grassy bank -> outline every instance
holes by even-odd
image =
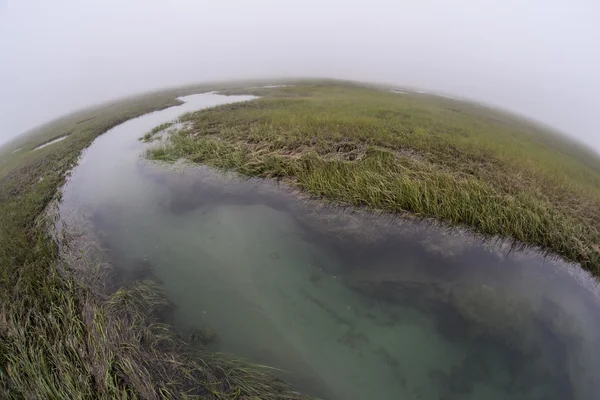
[[[70,264],[62,260],[57,243],[50,234],[53,224],[52,218],[44,217],[47,206],[56,198],[70,168],[74,166],[81,151],[106,130],[129,119],[180,103],[175,97],[229,86],[186,87],[139,96],[81,111],[54,121],[23,135],[0,149],[0,398],[68,399],[75,398],[184,398],[189,396],[211,399],[301,398],[287,386],[261,370],[207,351],[200,345],[190,344],[163,322],[162,316],[169,303],[153,282],[133,282],[113,294],[83,283],[73,271],[73,267],[91,272],[97,267],[78,257]],[[64,140],[36,150],[39,146],[65,136]]]
[[[171,133],[166,143],[150,148],[148,157],[158,160],[173,161],[181,158],[222,168],[236,170],[245,175],[285,179],[310,194],[347,204],[436,218],[452,224],[466,225],[481,233],[512,238],[560,255],[581,265],[597,275],[600,271],[600,157],[583,146],[522,119],[476,105],[432,95],[400,93],[347,84],[319,84],[287,87],[237,90],[228,93],[260,95],[261,99],[250,102],[223,106],[186,115],[181,120],[190,124],[187,128]]]

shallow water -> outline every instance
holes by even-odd
[[[47,143],[46,143],[34,148],[33,151],[38,150],[44,148],[68,138],[68,135],[58,138],[53,140]],[[15,152],[17,151],[16,149]],[[19,148],[18,150],[20,150]]]
[[[64,190],[60,211],[65,222],[86,220],[93,228],[115,264],[128,277],[157,279],[177,306],[173,322],[182,332],[208,326],[220,336],[216,350],[280,369],[280,375],[303,391],[327,399],[583,399],[595,399],[600,391],[600,309],[595,282],[576,266],[544,258],[534,252],[511,249],[502,243],[486,243],[465,233],[382,216],[351,213],[302,200],[284,186],[258,180],[244,180],[199,167],[155,165],[140,158],[146,145],[136,140],[153,127],[194,109],[253,98],[207,94],[184,97],[187,103],[129,121],[100,136],[85,153]]]

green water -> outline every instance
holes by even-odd
[[[250,97],[206,94],[186,97],[187,103],[124,123],[100,137],[84,155],[64,190],[61,214],[66,222],[86,220],[86,228],[91,226],[123,276],[156,279],[176,305],[173,317],[175,325],[183,334],[195,328],[210,327],[220,337],[215,350],[277,368],[276,373],[305,392],[327,399],[561,399],[595,399],[600,387],[600,309],[595,281],[576,266],[507,247],[505,243],[486,243],[467,234],[415,223],[321,207],[315,202],[301,201],[285,187],[257,180],[243,180],[198,167],[170,167],[151,164],[140,158],[145,146],[136,140],[155,126],[191,110]]]

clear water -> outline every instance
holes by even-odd
[[[487,244],[464,233],[388,217],[347,212],[304,201],[283,186],[258,180],[244,180],[199,167],[167,167],[148,162],[141,158],[145,145],[136,140],[153,127],[192,110],[252,97],[204,94],[185,97],[185,104],[128,121],[99,137],[83,156],[65,188],[60,213],[67,222],[74,215],[89,222],[112,257],[112,262],[129,276],[152,277],[160,282],[177,306],[173,322],[183,332],[199,327],[211,327],[220,337],[216,350],[280,369],[280,375],[303,391],[327,399],[420,399],[425,400],[494,399],[597,399],[600,392],[600,309],[595,281],[576,266],[542,257],[535,252],[512,250],[501,243]]]

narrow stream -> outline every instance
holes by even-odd
[[[83,156],[64,189],[60,212],[64,221],[85,221],[102,240],[114,263],[125,275],[158,280],[176,305],[175,326],[183,332],[208,326],[219,336],[218,351],[280,369],[281,376],[302,391],[326,399],[415,399],[430,400],[597,399],[600,392],[600,303],[595,280],[577,266],[541,256],[533,251],[512,250],[503,243],[488,243],[459,231],[449,231],[430,225],[320,206],[314,201],[302,200],[283,185],[253,179],[247,180],[201,167],[160,165],[141,158],[146,145],[137,139],[160,123],[169,122],[185,112],[226,103],[251,100],[253,96],[226,96],[203,94],[182,98],[187,103],[125,122],[98,138]]]

